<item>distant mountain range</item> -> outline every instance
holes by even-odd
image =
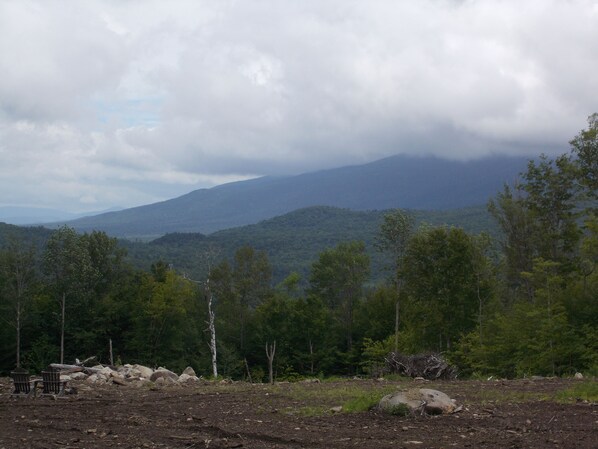
[[[0,222],[3,222],[16,225],[30,225],[67,220],[72,220],[87,216],[91,216],[109,212],[109,211],[99,211],[75,214],[61,210],[48,208],[27,207],[19,206],[0,206]],[[110,211],[122,210],[119,208],[113,208]]]
[[[403,208],[426,210],[446,210],[484,204],[500,190],[505,182],[513,182],[526,167],[528,159],[519,157],[493,157],[463,162],[446,160],[433,157],[414,157],[399,155],[365,164],[284,177],[265,177],[221,185],[213,188],[196,190],[177,198],[152,204],[65,222],[79,231],[103,230],[110,235],[127,238],[148,239],[175,232],[199,232],[207,234],[221,230],[254,223],[302,208],[320,205],[351,209],[358,211]]]

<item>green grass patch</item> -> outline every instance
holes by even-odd
[[[366,411],[375,406],[384,395],[396,390],[396,386],[390,385],[375,386],[357,382],[332,383],[313,384],[308,386],[301,384],[288,384],[282,387],[273,386],[272,391],[296,403],[295,412],[305,416],[320,416],[330,413],[331,407],[342,406],[342,413],[353,413]]]
[[[371,392],[366,392],[359,395],[350,399],[343,404],[343,412],[352,413],[356,413],[370,410],[378,404],[380,400],[384,395],[384,392],[373,392],[369,391]]]
[[[579,383],[568,389],[561,391],[556,394],[556,400],[560,402],[574,402],[579,399],[591,402],[598,402],[598,381],[585,381]]]

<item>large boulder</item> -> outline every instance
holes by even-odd
[[[74,380],[78,381],[87,379],[88,375],[82,372],[75,372],[70,375],[70,376],[72,380]]]
[[[159,379],[162,378],[167,378],[173,381],[174,382],[178,381],[179,376],[175,373],[171,371],[164,368],[158,368],[157,370],[152,373],[149,379],[150,381],[155,382]]]
[[[142,365],[136,364],[131,367],[131,369],[136,371],[136,375],[138,372],[138,376],[133,376],[136,377],[140,377],[146,379],[150,379],[154,371],[150,368]]]
[[[424,412],[428,414],[441,414],[452,413],[458,409],[455,402],[446,394],[437,390],[422,388],[420,389],[413,389],[405,391],[401,391],[384,396],[379,403],[379,408],[392,413],[404,414],[403,411],[409,411],[413,412],[417,411]]]
[[[196,377],[196,373],[193,368],[188,366],[182,373],[183,374],[185,374],[189,376],[193,376]]]
[[[180,384],[193,383],[199,382],[200,380],[197,376],[184,373],[183,373],[179,376],[178,381]]]

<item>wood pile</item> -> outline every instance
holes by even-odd
[[[414,378],[419,377],[430,380],[445,379],[456,379],[458,374],[457,368],[449,363],[439,354],[435,353],[425,354],[408,355],[392,352],[384,359],[390,372],[399,374]]]

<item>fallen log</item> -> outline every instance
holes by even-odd
[[[65,374],[77,372],[83,372],[87,374],[93,374],[99,372],[103,368],[98,368],[88,367],[77,365],[71,365],[65,364],[53,363],[48,366],[54,369],[59,370]]]

